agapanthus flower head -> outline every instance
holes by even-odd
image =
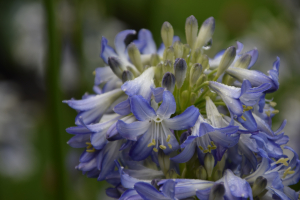
[[[193,15],[186,19],[185,30],[187,43],[182,42],[174,33],[172,25],[168,22],[164,22],[161,28],[162,45],[157,49],[150,30],[143,29],[139,31],[137,39],[126,46],[125,41],[128,35],[136,34],[135,30],[124,30],[115,37],[115,50],[110,46],[106,38],[102,38],[100,57],[108,65],[95,69],[95,80],[93,88],[96,94],[85,94],[81,100],[70,99],[64,102],[79,112],[75,120],[76,126],[68,128],[67,132],[74,135],[67,143],[73,148],[85,148],[76,167],[89,177],[106,180],[114,187],[107,189],[107,195],[114,198],[124,199],[188,199],[196,196],[202,200],[275,199],[288,200],[297,200],[299,193],[288,187],[300,180],[300,163],[297,153],[286,145],[289,139],[283,132],[286,121],[275,131],[272,127],[272,117],[280,111],[275,109],[276,103],[265,98],[266,93],[275,92],[279,86],[278,82],[280,59],[276,58],[269,75],[250,69],[256,62],[258,55],[257,49],[243,53],[243,44],[239,43],[221,51],[213,58],[209,58],[205,52],[212,44],[212,38],[215,28],[215,19],[211,17],[204,21],[198,31],[198,22]],[[291,160],[283,154],[282,147],[290,150],[295,155]]]

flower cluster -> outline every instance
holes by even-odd
[[[272,199],[297,200],[299,193],[292,190],[289,186],[297,183],[300,178],[300,163],[297,153],[286,145],[289,139],[283,132],[286,120],[275,132],[272,127],[272,117],[280,111],[274,109],[276,102],[265,99],[265,95],[276,91],[279,86],[278,78],[280,61],[278,57],[267,75],[259,71],[251,70],[257,59],[258,53],[256,49],[243,53],[243,44],[238,41],[236,47],[232,46],[220,52],[214,58],[210,58],[204,53],[212,44],[215,22],[212,17],[205,20],[198,31],[198,23],[194,16],[189,16],[186,21],[185,28],[187,44],[183,44],[175,34],[170,23],[165,22],[161,29],[162,45],[157,49],[150,30],[140,29],[136,40],[126,46],[124,41],[128,35],[137,33],[133,30],[124,30],[115,37],[115,49],[108,45],[107,39],[103,36],[101,46],[101,57],[107,66],[95,69],[94,95],[86,94],[79,100],[72,99],[63,101],[78,112],[75,122],[76,126],[68,128],[67,132],[74,135],[67,143],[73,148],[85,148],[76,167],[89,177],[95,178],[99,181],[105,180],[114,186],[105,190],[108,196],[121,199],[190,199],[196,197],[202,200]],[[291,159],[283,154],[282,148],[290,150],[295,156]]]

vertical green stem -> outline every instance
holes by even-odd
[[[63,134],[61,124],[61,114],[60,112],[62,104],[62,99],[59,82],[60,63],[61,47],[61,42],[58,36],[58,32],[56,24],[55,13],[54,11],[55,7],[55,0],[44,0],[44,4],[45,12],[47,34],[48,38],[48,42],[47,59],[45,63],[47,63],[46,72],[47,102],[48,113],[47,114],[49,122],[49,134],[48,136],[50,145],[51,157],[51,161],[54,173],[54,184],[53,199],[57,200],[61,200],[65,199],[64,182],[64,175],[63,158],[61,144],[61,138]]]

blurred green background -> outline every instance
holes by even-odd
[[[0,39],[0,173],[0,200],[18,199],[31,200],[40,199],[105,200],[105,190],[108,186],[106,183],[87,178],[75,169],[82,150],[70,148],[66,143],[71,136],[65,132],[65,128],[73,126],[76,112],[66,105],[62,104],[62,100],[81,97],[85,92],[92,92],[93,78],[92,73],[96,67],[105,65],[99,57],[101,36],[105,36],[111,45],[116,34],[123,29],[136,29],[146,28],[151,30],[158,46],[161,42],[160,29],[163,22],[168,21],[172,24],[175,32],[185,42],[184,27],[186,18],[191,15],[195,15],[199,24],[212,15],[216,21],[216,28],[212,47],[208,53],[211,57],[220,50],[234,45],[237,40],[244,44],[246,50],[258,47],[259,57],[254,68],[265,72],[270,69],[277,56],[281,57],[280,80],[280,90],[268,97],[278,103],[276,107],[281,113],[274,117],[274,127],[277,128],[283,119],[289,120],[284,132],[290,137],[290,145],[300,153],[299,140],[300,114],[300,0],[244,0],[214,0],[210,1],[198,0],[55,0],[12,0],[0,2],[0,22],[1,26]]]

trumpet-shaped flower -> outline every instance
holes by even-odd
[[[145,99],[141,95],[136,95],[130,98],[131,110],[138,121],[128,124],[120,120],[117,122],[117,128],[120,134],[125,138],[129,140],[137,141],[131,148],[130,155],[135,160],[142,160],[149,156],[152,150],[156,151],[160,148],[167,154],[179,148],[179,145],[175,136],[171,130],[183,130],[192,127],[195,123],[199,115],[198,109],[193,106],[189,107],[181,114],[173,118],[169,118],[176,110],[176,104],[173,95],[168,91],[164,91],[163,96],[163,102],[156,112]]]

